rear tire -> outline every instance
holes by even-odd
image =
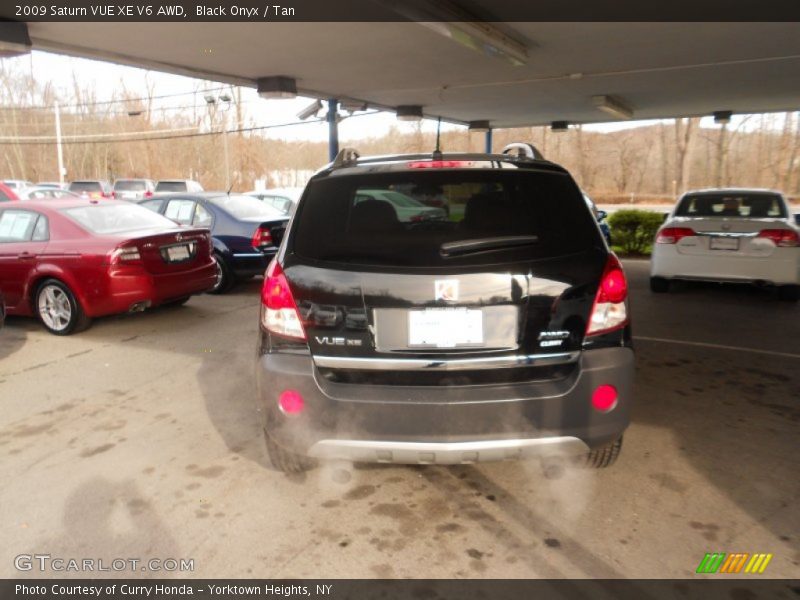
[[[657,293],[665,293],[669,292],[670,288],[670,282],[668,279],[661,277],[650,277],[650,288],[652,292]]]
[[[276,469],[285,473],[301,473],[310,470],[316,466],[316,462],[314,459],[291,452],[281,447],[273,441],[266,429],[263,430],[268,455],[272,464]]]
[[[79,332],[87,328],[92,321],[85,313],[74,295],[67,285],[56,279],[47,279],[38,286],[34,300],[34,310],[40,321],[51,334],[64,336]]]
[[[796,302],[800,301],[800,285],[786,285],[780,287],[778,291],[779,297],[781,300],[789,302]]]
[[[622,435],[617,440],[606,446],[592,450],[582,457],[577,460],[578,465],[587,468],[607,468],[615,463],[621,450],[622,442]]]
[[[224,259],[221,255],[215,252],[214,254],[214,258],[217,268],[217,278],[214,287],[207,292],[211,294],[222,294],[226,292],[231,288],[235,281],[234,276]]]

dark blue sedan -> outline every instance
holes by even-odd
[[[263,274],[268,264],[277,251],[289,218],[275,209],[255,198],[249,196],[219,192],[204,192],[200,193],[182,193],[161,195],[144,200],[140,204],[181,224],[196,227],[206,227],[211,230],[214,254],[218,269],[217,283],[210,293],[223,293],[231,288],[236,281]]]

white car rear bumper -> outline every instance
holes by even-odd
[[[800,284],[800,247],[785,248],[776,248],[770,256],[756,257],[722,253],[718,256],[697,254],[681,254],[675,244],[655,244],[651,261],[651,276],[672,279],[685,279],[715,281],[746,282],[762,282],[779,285]]]

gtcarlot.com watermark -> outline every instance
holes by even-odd
[[[20,554],[15,557],[14,562],[15,568],[20,571],[53,572],[79,572],[83,573],[108,572],[194,572],[194,559],[178,558],[150,558],[146,559],[136,558],[76,558],[54,557],[49,554]]]

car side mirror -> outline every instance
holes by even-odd
[[[597,213],[597,221],[600,222],[604,221],[608,216],[608,215],[607,211],[603,210],[598,210]]]

